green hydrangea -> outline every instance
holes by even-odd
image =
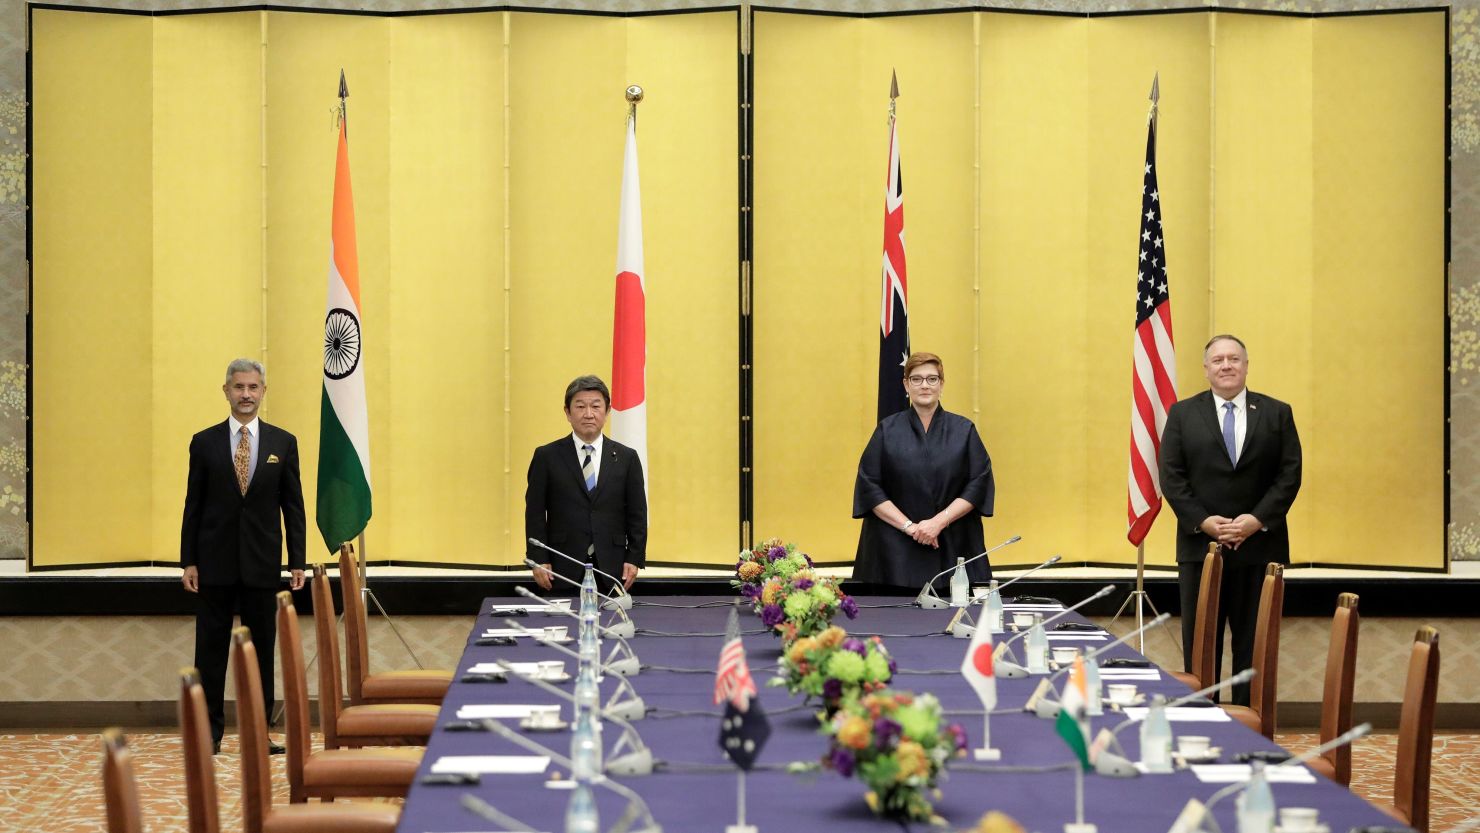
[[[893,718],[901,725],[903,736],[924,744],[934,740],[938,730],[938,720],[934,714],[917,704],[898,707]]]
[[[841,650],[832,654],[826,661],[826,671],[828,675],[846,684],[851,683],[855,684],[861,681],[865,672],[865,660],[852,651]]]
[[[776,574],[787,580],[791,578],[799,568],[790,558],[773,562],[773,566]]]
[[[806,558],[803,554],[789,550],[789,554],[785,560],[793,564],[798,569],[804,568],[808,566]]]
[[[783,605],[785,614],[789,620],[799,620],[811,612],[814,606],[814,599],[808,593],[793,593],[786,598]]]
[[[820,606],[828,606],[837,602],[837,597],[835,592],[828,586],[820,582],[814,584],[810,592]]]
[[[869,652],[865,662],[866,679],[871,682],[886,682],[890,677],[887,657],[880,651],[874,650]]]
[[[799,687],[801,691],[809,694],[818,695],[822,694],[823,682],[822,676],[818,671],[814,670],[803,676],[800,682]]]

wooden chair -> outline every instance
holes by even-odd
[[[1200,583],[1192,652],[1192,668],[1190,672],[1170,671],[1173,677],[1195,691],[1216,683],[1219,657],[1216,652],[1223,560],[1217,543],[1212,543],[1205,558]],[[1183,616],[1190,615],[1190,611],[1182,611]]]
[[[191,833],[219,833],[219,809],[210,732],[204,694],[198,671],[193,666],[180,669],[180,688],[177,706],[182,745],[187,805],[187,830]]]
[[[108,833],[142,833],[143,829],[141,810],[133,770],[130,751],[122,731],[116,728],[105,729],[101,736],[104,756],[102,770],[103,790]]]
[[[422,750],[414,748],[333,749],[313,751],[306,674],[298,617],[289,591],[278,593],[277,625],[283,678],[287,736],[286,768],[290,789],[290,803],[301,803],[312,797],[327,800],[340,796],[366,796],[405,797],[422,759]]]
[[[410,669],[370,674],[366,610],[358,573],[349,549],[342,548],[339,556],[340,582],[344,613],[346,676],[348,696],[351,705],[391,703],[414,703],[440,705],[454,676],[453,671],[433,669]]]
[[[273,805],[267,729],[256,653],[248,628],[239,627],[232,631],[232,662],[236,687],[241,755],[243,833],[394,833],[400,814],[399,806],[366,802]],[[200,704],[199,726],[205,726],[204,697],[192,694],[192,702]]]
[[[339,648],[331,591],[327,575],[321,564],[315,565],[312,592],[319,659],[319,709],[325,750],[343,747],[425,745],[434,730],[440,707],[426,704],[377,704],[344,707],[339,664]]]
[[[1434,715],[1440,662],[1439,635],[1434,627],[1424,626],[1417,631],[1411,652],[1399,725],[1398,742],[1395,764],[1396,772],[1393,804],[1378,806],[1399,821],[1423,833],[1429,830],[1430,777]]]
[[[1332,626],[1325,671],[1319,741],[1323,744],[1350,730],[1352,726],[1352,709],[1360,616],[1358,612],[1358,595],[1343,592],[1338,598]],[[1351,778],[1351,745],[1344,745],[1306,763],[1309,768],[1344,786],[1349,786]]]
[[[1222,706],[1235,719],[1273,741],[1276,728],[1279,651],[1284,588],[1283,564],[1270,563],[1267,567],[1261,591],[1252,661],[1257,675],[1250,689],[1250,706],[1228,705]]]

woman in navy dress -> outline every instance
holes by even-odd
[[[917,589],[935,575],[955,564],[957,557],[970,558],[985,550],[981,516],[993,515],[995,488],[990,459],[974,424],[968,418],[946,411],[940,404],[945,378],[942,359],[931,353],[913,353],[906,362],[903,381],[912,407],[881,420],[861,457],[855,487],[853,517],[864,519],[852,578],[872,583]],[[968,564],[968,575],[973,583],[987,582],[992,574],[986,558]],[[945,586],[948,575],[937,584]]]

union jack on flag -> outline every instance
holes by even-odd
[[[903,385],[903,367],[910,352],[907,295],[903,197],[900,153],[893,100],[898,96],[897,78],[891,80],[889,155],[885,202],[880,331],[878,410],[878,420],[908,408],[909,401]]]

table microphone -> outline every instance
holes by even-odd
[[[507,619],[503,621],[507,627],[517,630],[523,635],[534,639],[544,646],[558,651],[578,660],[582,659],[578,653],[554,641],[543,632],[527,628],[511,619]],[[598,665],[602,671],[623,678],[637,675],[642,668],[634,655],[602,662],[598,656]]]
[[[1109,650],[1122,644],[1153,626],[1165,622],[1171,618],[1169,613],[1161,613],[1157,617],[1118,639],[1110,643],[1084,655],[1084,660],[1092,660]],[[1051,719],[1056,718],[1061,708],[1061,703],[1048,700],[1047,697],[1039,697],[1032,711],[1040,718]],[[1071,670],[1073,666],[1064,666],[1045,680],[1049,688],[1061,701],[1062,698],[1054,682]]]
[[[1126,756],[1117,736],[1124,728],[1139,721],[1128,717],[1112,729],[1101,729],[1101,735],[1108,733],[1105,746],[1094,759],[1095,771],[1099,774],[1111,777],[1135,777],[1140,773]],[[1172,708],[1237,685],[1249,682],[1257,673],[1253,667],[1243,670],[1225,680],[1164,704],[1163,709]],[[1120,754],[1116,754],[1109,751],[1108,744],[1113,744]],[[1093,746],[1100,744],[1101,738],[1097,737]]]
[[[629,824],[640,814],[645,821],[645,826],[635,829],[632,833],[662,833],[662,829],[652,815],[649,806],[637,793],[604,775],[596,775],[588,782],[594,786],[600,786],[624,798],[629,802],[628,811],[624,818]],[[503,725],[500,721],[485,718],[482,722],[485,730],[492,732],[534,753],[546,756],[559,765],[574,771],[573,763],[569,758]]]
[[[620,608],[626,610],[630,610],[634,602],[631,596],[627,592],[622,581],[595,566],[594,561],[590,562],[580,560],[561,551],[555,549],[535,538],[531,537],[527,539],[530,544],[559,556],[583,568],[590,566],[594,573],[607,578],[612,581],[616,594],[607,603],[608,609]]]
[[[1044,562],[999,585],[997,589],[1000,597],[1001,591],[1007,587],[1040,570],[1058,563],[1064,557],[1060,554],[1056,554]]]
[[[1021,540],[1021,535],[1016,535],[1000,544],[976,555],[966,559],[960,565],[953,565],[937,574],[927,581],[914,602],[923,609],[945,609],[951,607],[949,603],[939,597],[934,589],[933,582],[958,568],[984,557],[1004,547],[1015,543]]]
[[[1011,655],[1010,646],[1030,633],[1031,628],[1022,631],[993,651],[994,675],[1010,679],[1026,677],[1029,673],[1026,668],[1003,658],[1004,654]],[[1090,602],[1108,595],[1115,591],[1115,585],[1106,585],[1095,593],[1078,603],[1045,620],[1042,624],[1046,625],[1065,616]]]
[[[1272,768],[1291,766],[1304,763],[1325,752],[1353,742],[1369,734],[1372,728],[1371,723],[1364,723],[1343,734],[1301,755],[1276,765]],[[1215,792],[1203,806],[1203,818],[1211,819],[1211,808],[1224,798],[1246,790],[1250,782],[1244,781],[1229,784]]]
[[[631,649],[625,639],[635,637],[635,625],[629,620],[610,626],[603,626],[598,621],[597,626],[601,635],[611,637],[618,642],[628,655],[635,657],[635,653]],[[515,592],[528,598],[546,605],[549,612],[562,614],[575,619],[579,622],[581,618],[578,614],[566,608],[554,605],[526,588],[519,586],[514,587]]]
[[[463,793],[459,800],[461,806],[477,815],[484,820],[498,825],[503,829],[520,833],[536,833],[534,828],[500,811],[481,798],[470,793]]]
[[[614,711],[609,711],[598,703],[593,706],[597,714],[619,725],[623,730],[623,736],[613,745],[612,756],[605,759],[604,770],[614,775],[635,776],[650,775],[653,769],[653,757],[651,751],[643,742],[632,724]],[[507,660],[498,660],[497,664],[510,674],[548,693],[553,694],[575,704],[576,696],[533,676],[519,673]],[[631,749],[627,754],[618,754],[624,743]]]
[[[628,637],[635,635],[635,626],[633,626],[625,608],[615,603],[615,598],[598,590],[596,595],[613,604],[607,608],[614,611],[616,617],[624,620],[621,625],[611,626],[621,632],[624,625],[633,627],[631,632],[623,633]],[[573,580],[552,570],[548,575],[581,589],[581,583]],[[526,558],[524,563],[534,569],[546,569],[538,564],[531,559]]]

